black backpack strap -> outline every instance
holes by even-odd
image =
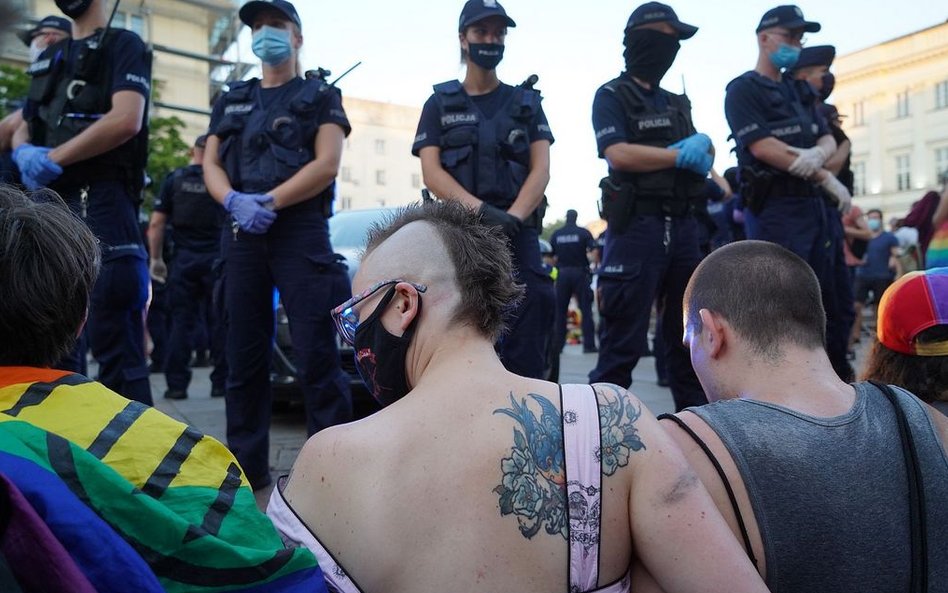
[[[705,442],[681,419],[671,414],[665,413],[658,416],[657,420],[669,420],[673,422],[694,440],[706,455],[717,472],[724,486],[733,510],[736,517],[743,542],[748,556],[754,566],[758,566],[757,560],[752,547],[743,517],[740,510],[731,484],[719,462]]]
[[[918,455],[906,415],[893,389],[888,385],[873,381],[869,382],[883,393],[894,407],[902,445],[909,485],[909,499],[911,530],[911,570],[910,593],[924,593],[928,591],[928,567],[927,530],[923,481]]]

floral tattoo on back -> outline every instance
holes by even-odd
[[[564,455],[563,425],[576,423],[576,412],[565,410],[562,414],[546,397],[532,393],[518,401],[511,392],[510,407],[495,410],[493,414],[502,414],[514,419],[518,425],[513,428],[513,445],[509,456],[501,459],[502,482],[492,490],[499,496],[499,508],[502,516],[513,515],[517,518],[521,535],[531,540],[542,529],[551,535],[559,535],[568,540],[570,536],[570,513],[567,503],[567,485]],[[601,392],[598,405],[601,441],[594,451],[604,475],[609,476],[628,464],[631,452],[646,449],[634,425],[641,413],[641,406],[634,408],[617,388],[611,393]],[[599,490],[589,485],[581,485],[587,489]]]

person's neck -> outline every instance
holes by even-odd
[[[452,335],[443,335],[439,337],[437,346],[426,344],[424,340],[419,343],[421,354],[408,361],[409,374],[408,378],[413,391],[426,392],[435,392],[440,397],[447,393],[457,392],[459,387],[483,381],[485,378],[498,379],[508,372],[501,363],[491,342],[470,329],[461,328]]]
[[[826,417],[841,415],[852,407],[855,395],[853,388],[840,379],[833,368],[823,348],[813,349],[784,345],[780,359],[768,360],[746,352],[736,357],[732,369],[730,382],[740,390],[735,397],[766,402],[794,409],[813,416]]]
[[[468,61],[465,78],[463,82],[463,86],[468,95],[476,96],[486,94],[498,88],[500,83],[495,70],[486,70]]]
[[[274,66],[263,64],[262,71],[261,86],[264,88],[272,88],[282,86],[297,76],[296,71],[296,63],[295,59],[291,58],[282,63]]]
[[[103,28],[107,25],[108,21],[105,10],[105,5],[101,3],[93,3],[84,14],[74,19],[73,26],[73,35],[75,39],[84,39],[94,34],[97,29]]]
[[[755,68],[755,72],[778,83],[781,79],[780,70],[774,66],[766,52],[760,51],[757,64]]]
[[[635,76],[629,75],[631,79],[637,83],[637,84],[645,89],[652,91],[654,86],[650,83]]]

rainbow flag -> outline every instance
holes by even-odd
[[[0,471],[17,486],[98,591],[281,593],[326,592],[326,587],[314,556],[304,548],[287,549],[267,517],[258,510],[248,481],[231,453],[221,443],[149,407],[124,398],[82,375],[46,369],[0,366]]]

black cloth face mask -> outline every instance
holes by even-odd
[[[357,369],[368,389],[383,407],[390,405],[405,395],[409,390],[406,371],[407,353],[421,310],[421,295],[418,296],[418,312],[402,336],[396,336],[387,331],[381,322],[381,316],[396,294],[394,285],[383,297],[369,318],[359,324],[354,337],[355,360]]]
[[[624,43],[626,47],[624,55],[628,74],[653,85],[658,85],[674,61],[680,48],[680,44],[677,37],[651,29],[634,29],[627,32]]]
[[[835,76],[831,72],[827,72],[822,75],[822,87],[819,93],[821,101],[825,102],[831,94],[834,89],[835,83]]]
[[[57,7],[67,16],[72,19],[74,19],[84,14],[88,10],[92,3],[92,0],[56,0]]]
[[[492,70],[496,68],[503,58],[505,46],[503,44],[489,43],[479,44],[481,43],[469,43],[469,53],[471,61],[475,64],[487,70]]]

